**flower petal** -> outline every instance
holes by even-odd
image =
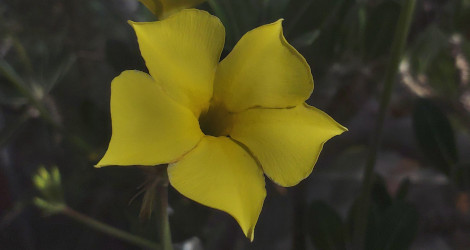
[[[166,18],[175,13],[181,10],[195,6],[205,1],[203,0],[140,0],[148,9],[160,19],[162,19]]]
[[[236,219],[247,237],[253,240],[255,226],[262,208],[263,202],[266,195],[264,176],[262,171],[253,158],[239,145],[227,137],[217,137],[205,136],[198,146],[179,161],[169,166],[168,172],[171,185],[183,195],[195,201],[207,206],[227,212]]]
[[[245,145],[260,162],[265,173],[269,177],[275,182],[282,186],[291,186],[295,185],[308,176],[313,169],[324,143],[331,138],[348,130],[336,122],[325,113],[313,107],[304,104],[291,109],[251,109],[237,114],[230,136]]]
[[[313,89],[313,81],[310,68],[306,61],[285,39],[282,32],[282,20],[259,27],[245,34],[230,53],[219,65],[216,74],[214,89],[214,98],[222,100],[230,111],[237,112],[253,107],[280,108],[292,107],[303,103],[310,95]]]
[[[158,84],[148,74],[138,71],[125,71],[114,79],[111,86],[111,100],[112,136],[108,149],[105,155],[97,165],[98,167],[110,165],[155,165],[174,161],[196,146],[203,136],[197,120],[190,110],[180,105],[166,95]]]
[[[201,110],[208,108],[212,94],[215,71],[224,45],[225,33],[224,28],[219,19],[204,11],[189,9],[181,11],[162,21],[141,23],[130,22],[136,33],[142,55],[145,61],[151,76],[158,76],[158,81],[172,98],[189,108],[198,116]]]

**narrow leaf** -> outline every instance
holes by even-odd
[[[312,242],[316,249],[325,250],[333,250],[346,249],[345,244],[345,227],[340,217],[333,208],[324,203],[319,201],[314,201],[310,206],[308,214],[308,230],[310,238]]]
[[[416,103],[413,114],[413,122],[416,138],[427,159],[439,169],[439,170],[448,175],[451,173],[451,169],[456,163],[458,159],[454,133],[449,121],[442,111],[437,107],[428,99],[419,99]]]

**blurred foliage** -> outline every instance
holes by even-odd
[[[133,198],[146,178],[140,169],[119,167],[98,169],[92,167],[105,151],[111,132],[109,112],[109,89],[111,80],[124,69],[146,70],[134,34],[126,20],[149,21],[156,19],[136,0],[20,0],[0,1],[0,247],[7,249],[139,249],[134,246],[84,228],[59,215],[43,218],[40,212],[27,204],[37,195],[33,190],[38,166],[58,166],[62,174],[61,185],[68,205],[106,223],[149,239],[156,238],[156,217],[141,221],[138,216],[143,195]],[[291,249],[295,238],[305,239],[304,247],[308,249],[350,249],[352,224],[348,215],[353,213],[364,156],[363,148],[367,146],[388,59],[398,14],[404,0],[214,0],[220,8],[216,10],[207,2],[197,7],[219,15],[226,28],[227,40],[222,56],[226,56],[244,33],[260,25],[284,18],[284,32],[288,41],[303,54],[310,65],[315,81],[315,91],[309,103],[324,110],[351,130],[347,135],[327,143],[312,176],[303,182],[301,188],[284,189],[267,182],[268,196],[257,227],[255,241],[251,244],[244,238],[235,222],[227,215],[194,203],[170,189],[171,223],[174,241],[180,243],[197,236],[199,244],[205,249]],[[373,205],[369,215],[367,249],[470,249],[470,54],[470,0],[420,0],[418,4],[386,123],[383,143],[376,168],[381,177],[377,175],[372,194]]]
[[[431,101],[424,99],[419,99],[415,105],[415,108],[413,114],[413,120],[415,132],[418,141],[425,154],[427,159],[441,171],[447,175],[450,175],[455,165],[458,161],[457,149],[452,128],[448,119]]]

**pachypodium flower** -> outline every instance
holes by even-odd
[[[151,12],[161,20],[168,17],[173,14],[181,10],[193,7],[205,1],[206,0],[140,0],[140,2],[146,6]]]
[[[111,114],[113,131],[108,150],[97,166],[118,165],[156,165],[169,163],[168,174],[171,185],[183,195],[204,205],[227,212],[236,219],[247,237],[253,240],[255,227],[266,195],[264,174],[276,183],[286,187],[296,185],[311,173],[324,143],[347,130],[323,112],[304,103],[313,91],[313,81],[309,66],[306,61],[285,39],[282,32],[282,20],[259,27],[245,34],[227,57],[219,63],[219,58],[224,45],[224,28],[218,18],[200,10],[191,9],[181,11],[162,21],[142,23],[130,22],[134,29],[150,75],[139,71],[126,71],[114,79],[111,86]]]

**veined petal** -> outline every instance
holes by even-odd
[[[168,171],[169,178],[171,185],[183,195],[195,201],[207,206],[227,212],[236,219],[246,236],[252,240],[254,236],[254,229],[263,205],[264,199],[266,195],[264,175],[262,171],[253,158],[240,146],[227,137],[216,137],[206,136],[195,149],[190,152],[179,161],[169,166]]]
[[[195,6],[205,1],[206,0],[140,0],[148,9],[160,19],[163,19],[181,10]]]
[[[172,162],[176,160],[184,154],[194,148],[203,136],[197,120],[190,110],[180,105],[165,94],[160,86],[148,74],[138,71],[125,71],[114,79],[111,86],[111,101],[112,137],[106,154],[97,165],[98,167],[110,165],[154,165]]]
[[[219,19],[204,11],[190,9],[181,11],[162,21],[142,23],[130,22],[136,32],[141,52],[150,74],[155,77],[169,95],[177,101],[189,108],[198,116],[201,110],[208,108],[213,91],[213,81],[217,64],[224,44],[225,30]]]
[[[214,97],[223,101],[228,109],[233,112],[238,112],[250,108],[259,106],[267,108],[283,108],[296,106],[304,102],[310,95],[313,89],[313,81],[310,68],[306,61],[285,39],[282,32],[282,20],[259,27],[245,34],[226,58],[219,64],[214,85]]]
[[[265,173],[269,177],[275,182],[282,186],[291,186],[295,185],[305,178],[311,173],[319,155],[324,143],[331,138],[348,130],[336,122],[329,116],[325,113],[313,107],[304,104],[290,109],[251,109],[237,114],[234,120],[234,125],[230,134],[232,138],[244,144],[260,162]]]

